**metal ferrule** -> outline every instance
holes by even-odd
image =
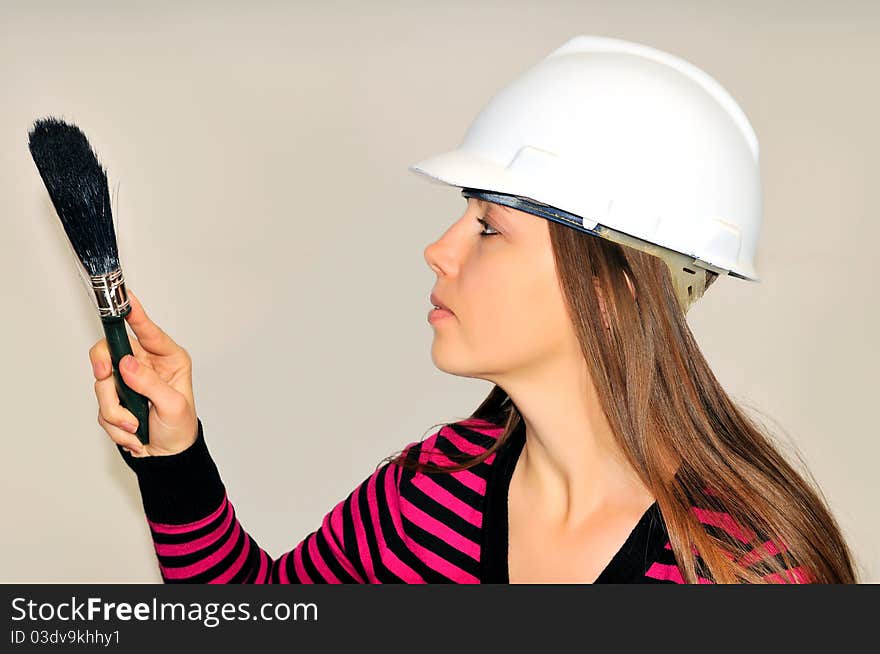
[[[124,317],[130,310],[130,305],[125,286],[125,282],[121,267],[106,274],[89,277],[92,289],[95,295],[100,318],[113,317]]]

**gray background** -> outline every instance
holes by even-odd
[[[800,451],[845,531],[865,581],[880,581],[876,411],[878,310],[874,267],[877,224],[880,7],[873,2],[462,2],[3,2],[0,6],[0,174],[5,372],[0,381],[3,421],[1,582],[160,582],[134,476],[98,424],[88,350],[104,334],[25,142],[33,120],[52,114],[79,124],[109,172],[124,273],[153,319],[193,355],[196,407],[212,452],[244,527],[274,557],[293,547],[388,454],[428,434],[432,424],[465,418],[491,388],[488,382],[443,374],[430,361],[432,330],[426,319],[434,276],[423,259],[423,249],[461,215],[466,203],[456,190],[429,183],[405,170],[410,163],[458,145],[469,123],[493,92],[577,33],[640,41],[686,58],[723,83],[745,110],[759,136],[765,188],[765,223],[757,260],[760,284],[723,277],[689,315],[689,323],[717,376],[734,399],[759,412],[785,449]]]

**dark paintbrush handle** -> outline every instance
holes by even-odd
[[[132,353],[131,346],[123,317],[113,317],[101,318],[111,356],[113,374],[116,382],[116,387],[121,405],[132,413],[138,419],[138,427],[136,433],[142,444],[149,444],[149,423],[148,419],[149,411],[148,399],[143,395],[135,391],[126,385],[119,370],[119,361],[125,356]]]

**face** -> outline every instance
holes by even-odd
[[[438,277],[432,291],[455,314],[430,322],[434,331],[431,358],[439,369],[455,375],[479,378],[498,383],[512,380],[562,357],[580,356],[580,351],[557,278],[547,221],[530,213],[469,197],[464,214],[424,251],[425,260]]]

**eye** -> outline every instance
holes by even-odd
[[[476,220],[487,229],[491,229],[492,231],[491,233],[487,233],[484,231],[480,231],[480,236],[484,237],[496,235],[500,233],[492,227],[487,221],[481,218],[477,218]]]

